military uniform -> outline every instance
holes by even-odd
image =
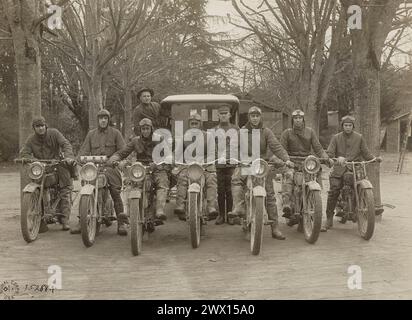
[[[156,129],[161,127],[164,125],[163,124],[160,117],[160,105],[155,102],[151,102],[147,104],[139,104],[133,111],[132,117],[132,121],[134,128],[134,132],[136,136],[140,135],[140,132],[139,127],[140,129],[139,123],[142,119],[146,118],[151,120],[154,128]]]
[[[341,132],[333,136],[326,152],[331,158],[340,157],[344,157],[348,161],[360,161],[363,159],[367,161],[371,160],[375,158],[368,149],[365,139],[357,132],[353,131],[349,134]],[[343,176],[345,172],[349,170],[346,166],[335,164],[329,175],[330,188],[328,193],[326,213],[328,221],[321,231],[325,231],[333,225],[333,217],[336,204],[341,190],[343,186]],[[349,115],[342,118],[341,125],[345,123],[350,123],[354,124],[355,119]]]
[[[313,129],[309,128],[304,125],[300,128],[293,125],[293,113],[292,115],[292,128],[285,129],[281,136],[281,143],[290,156],[306,157],[314,152],[317,157],[322,158],[328,158],[327,154],[320,143],[316,134]],[[282,200],[284,207],[285,217],[289,218],[292,214],[294,201],[292,200],[293,196],[293,183],[294,169],[286,169],[283,173],[284,178],[282,185]],[[322,173],[320,169],[317,174],[317,180],[320,185],[322,185],[322,181],[321,177]],[[303,166],[303,160],[295,160],[293,161],[299,165]],[[297,114],[303,117],[303,112],[297,109]],[[293,221],[290,225],[292,225],[297,221]]]
[[[47,127],[45,135],[39,135],[35,133],[29,136],[20,152],[20,158],[27,158],[43,160],[51,160],[53,159],[60,160],[63,153],[64,158],[74,159],[74,156],[70,142],[56,129]],[[59,193],[61,198],[60,205],[61,210],[64,217],[61,222],[62,222],[63,226],[68,223],[71,211],[71,193],[73,189],[73,183],[70,170],[67,164],[60,163],[57,168],[57,172],[59,188]],[[39,119],[33,119],[33,127],[37,121],[45,124],[44,118],[40,117]]]
[[[152,141],[152,134],[147,139],[142,136],[134,137],[123,149],[115,153],[110,159],[110,161],[120,161],[126,158],[134,151],[136,154],[136,160],[146,165],[153,163],[152,156],[153,148],[160,142]],[[164,213],[164,208],[166,203],[167,195],[170,185],[169,181],[170,169],[170,165],[162,164],[155,167],[151,175],[152,183],[156,190],[156,216],[162,220],[166,219],[166,215]],[[139,122],[141,123],[144,121],[149,119],[144,119]]]
[[[105,128],[100,128],[93,129],[88,133],[80,150],[78,156],[93,156],[104,155],[109,158],[117,151],[122,150],[125,146],[125,142],[119,130],[118,129],[108,126]],[[119,170],[115,168],[108,167],[104,169],[108,180],[110,193],[114,204],[114,208],[117,215],[124,212],[124,208],[120,194],[122,185],[122,179]]]
[[[231,180],[235,169],[235,165],[229,163],[222,164],[216,163],[217,187],[217,196],[218,200],[219,214],[220,218],[215,222],[218,224],[224,223],[225,219],[225,214],[232,211],[233,206],[233,202],[231,186]],[[226,137],[226,154],[220,154],[217,143],[218,143],[218,139],[216,136],[216,159],[225,158],[228,163],[232,155],[230,153],[232,147],[230,138]],[[217,136],[219,132],[223,133],[227,133],[229,130],[233,129],[237,131],[237,137],[238,135],[239,127],[236,125],[229,122],[227,123],[219,123],[215,128]],[[230,106],[221,106],[219,109],[219,113],[224,112],[230,112]]]
[[[217,187],[216,167],[214,164],[210,164],[204,167],[204,171],[207,206],[207,211],[209,219],[214,219],[217,215],[216,207]],[[177,184],[176,205],[175,212],[183,221],[185,214],[185,207],[184,202],[186,201],[188,185],[188,172],[187,167],[177,165]],[[198,163],[204,163],[208,153],[207,146],[213,145],[208,141],[213,137],[203,130],[203,140],[205,143],[204,148],[204,158],[199,158]],[[200,115],[197,114],[190,116],[189,121],[193,119],[201,123],[201,119]],[[191,144],[197,142],[184,141],[184,151]],[[200,155],[194,155],[195,158]]]
[[[248,129],[248,149],[252,151],[252,129],[256,129],[260,130],[260,158],[268,160],[268,154],[269,150],[277,157],[284,161],[289,161],[289,156],[271,130],[262,126],[262,120],[257,128],[253,127],[249,121],[242,129]],[[234,207],[232,215],[239,216],[245,216],[245,190],[244,190],[247,180],[247,175],[241,175],[241,167],[237,167],[232,177],[232,191]],[[265,185],[266,191],[266,203],[267,213],[270,220],[273,220],[272,229],[272,235],[279,239],[285,239],[278,230],[278,216],[276,204],[276,200],[272,180],[273,182],[273,175],[271,170],[266,177],[266,181]],[[249,110],[249,114],[256,112],[262,113],[258,107],[253,107]]]

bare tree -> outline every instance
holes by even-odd
[[[107,75],[108,67],[115,57],[136,38],[144,38],[148,31],[147,26],[154,18],[162,1],[142,0],[137,1],[125,0],[100,0],[77,0],[64,12],[63,17],[64,28],[58,32],[59,39],[46,40],[70,57],[81,74],[81,82],[88,100],[88,115],[90,128],[96,127],[96,115],[98,110],[103,107],[108,83],[105,79]]]
[[[246,57],[252,64],[258,64],[273,81],[273,90],[278,92],[285,104],[286,109],[301,108],[306,112],[309,125],[318,130],[321,110],[324,106],[329,84],[335,70],[336,62],[336,55],[340,47],[340,41],[345,25],[345,15],[338,12],[340,8],[336,1],[316,0],[295,1],[291,0],[262,1],[261,5],[256,8],[246,5],[243,0],[232,0],[232,4],[246,25],[234,24],[246,31],[248,35],[242,38],[239,42],[250,41],[259,48],[261,52],[260,56]],[[330,30],[330,42],[327,35]],[[245,56],[238,52],[238,56]]]
[[[345,8],[353,4],[361,6],[362,10],[362,28],[359,30],[356,29],[351,31],[354,87],[354,104],[356,119],[357,119],[356,126],[364,137],[368,145],[374,154],[378,155],[380,151],[380,81],[381,59],[383,50],[388,34],[393,29],[397,22],[397,13],[402,0],[378,0],[366,1],[359,0],[355,1],[341,1]],[[377,208],[377,212],[382,212],[380,189],[379,165],[372,165],[368,171],[369,177],[374,187],[375,204]]]

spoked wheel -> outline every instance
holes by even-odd
[[[37,238],[39,232],[41,221],[41,209],[38,205],[39,198],[40,194],[40,190],[38,189],[31,193],[23,193],[22,205],[21,212],[21,229],[24,240],[29,243],[33,241]]]
[[[131,199],[129,204],[130,216],[131,240],[131,244],[132,254],[135,256],[141,254],[142,250],[143,234],[143,219],[142,214],[144,213],[140,211],[140,203],[139,199]]]
[[[305,239],[307,242],[312,244],[316,242],[319,236],[322,220],[322,203],[320,193],[320,191],[316,190],[310,190],[307,195],[306,202],[306,212],[303,213],[303,228]]]
[[[251,243],[251,251],[253,255],[259,255],[261,247],[263,238],[263,224],[264,202],[264,197],[258,197],[254,196],[252,206],[252,215],[250,233],[251,231],[250,239]]]
[[[81,233],[83,242],[86,247],[91,247],[94,243],[96,234],[99,230],[97,218],[97,213],[94,213],[94,197],[90,195],[82,195],[79,202],[79,213],[80,217]]]
[[[196,192],[191,192],[189,193],[188,202],[188,208],[189,212],[188,213],[189,221],[190,237],[191,243],[193,248],[198,248],[200,244],[201,222],[201,212],[199,212],[199,194]]]
[[[375,221],[375,214],[374,197],[372,189],[359,189],[358,194],[359,204],[357,208],[356,207],[358,228],[361,237],[368,241],[372,236],[374,231]]]

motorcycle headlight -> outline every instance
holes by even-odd
[[[266,161],[265,161],[262,159],[257,159],[252,162],[252,169],[255,177],[259,178],[263,178],[264,177],[268,174],[269,170],[269,166]]]
[[[41,178],[44,172],[44,166],[39,162],[35,162],[31,164],[29,168],[29,177],[32,179],[37,179]]]
[[[89,162],[82,166],[82,167],[80,171],[80,175],[82,179],[88,182],[94,181],[97,177],[98,172],[97,168],[93,163]]]
[[[196,181],[200,179],[202,177],[203,173],[203,169],[201,165],[194,163],[195,164],[190,164],[188,168],[188,175],[190,179],[191,180]]]
[[[311,174],[314,174],[318,172],[320,168],[320,161],[314,156],[309,156],[305,159],[304,163],[304,166],[306,171]]]
[[[146,171],[144,166],[139,163],[134,163],[130,168],[130,178],[135,181],[140,181],[144,179]]]

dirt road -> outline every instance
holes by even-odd
[[[382,222],[377,224],[373,238],[368,242],[360,238],[353,223],[342,225],[335,221],[335,229],[322,234],[315,245],[308,244],[296,230],[286,226],[281,217],[281,227],[287,237],[284,242],[270,238],[270,229],[266,226],[262,251],[259,256],[251,256],[249,249],[249,242],[245,240],[239,226],[216,226],[212,223],[207,226],[207,235],[202,238],[200,248],[193,250],[189,242],[187,225],[177,220],[172,213],[172,204],[168,204],[168,223],[158,228],[144,244],[144,251],[141,256],[133,257],[130,250],[130,238],[117,236],[115,224],[108,229],[104,228],[92,248],[84,248],[80,236],[61,231],[59,226],[52,226],[50,231],[41,235],[34,243],[26,244],[20,235],[19,212],[19,181],[16,167],[0,168],[0,287],[0,298],[29,299],[250,299],[375,299],[379,298],[400,299],[412,299],[412,218],[410,206],[412,202],[412,174],[382,173],[382,202],[394,205],[395,209],[386,208]],[[39,286],[49,282],[48,268],[54,265],[61,267],[62,289],[51,292],[40,292]],[[348,289],[348,279],[353,275],[347,271],[353,265],[361,267],[361,289]],[[74,224],[77,207],[74,207],[71,220]]]

